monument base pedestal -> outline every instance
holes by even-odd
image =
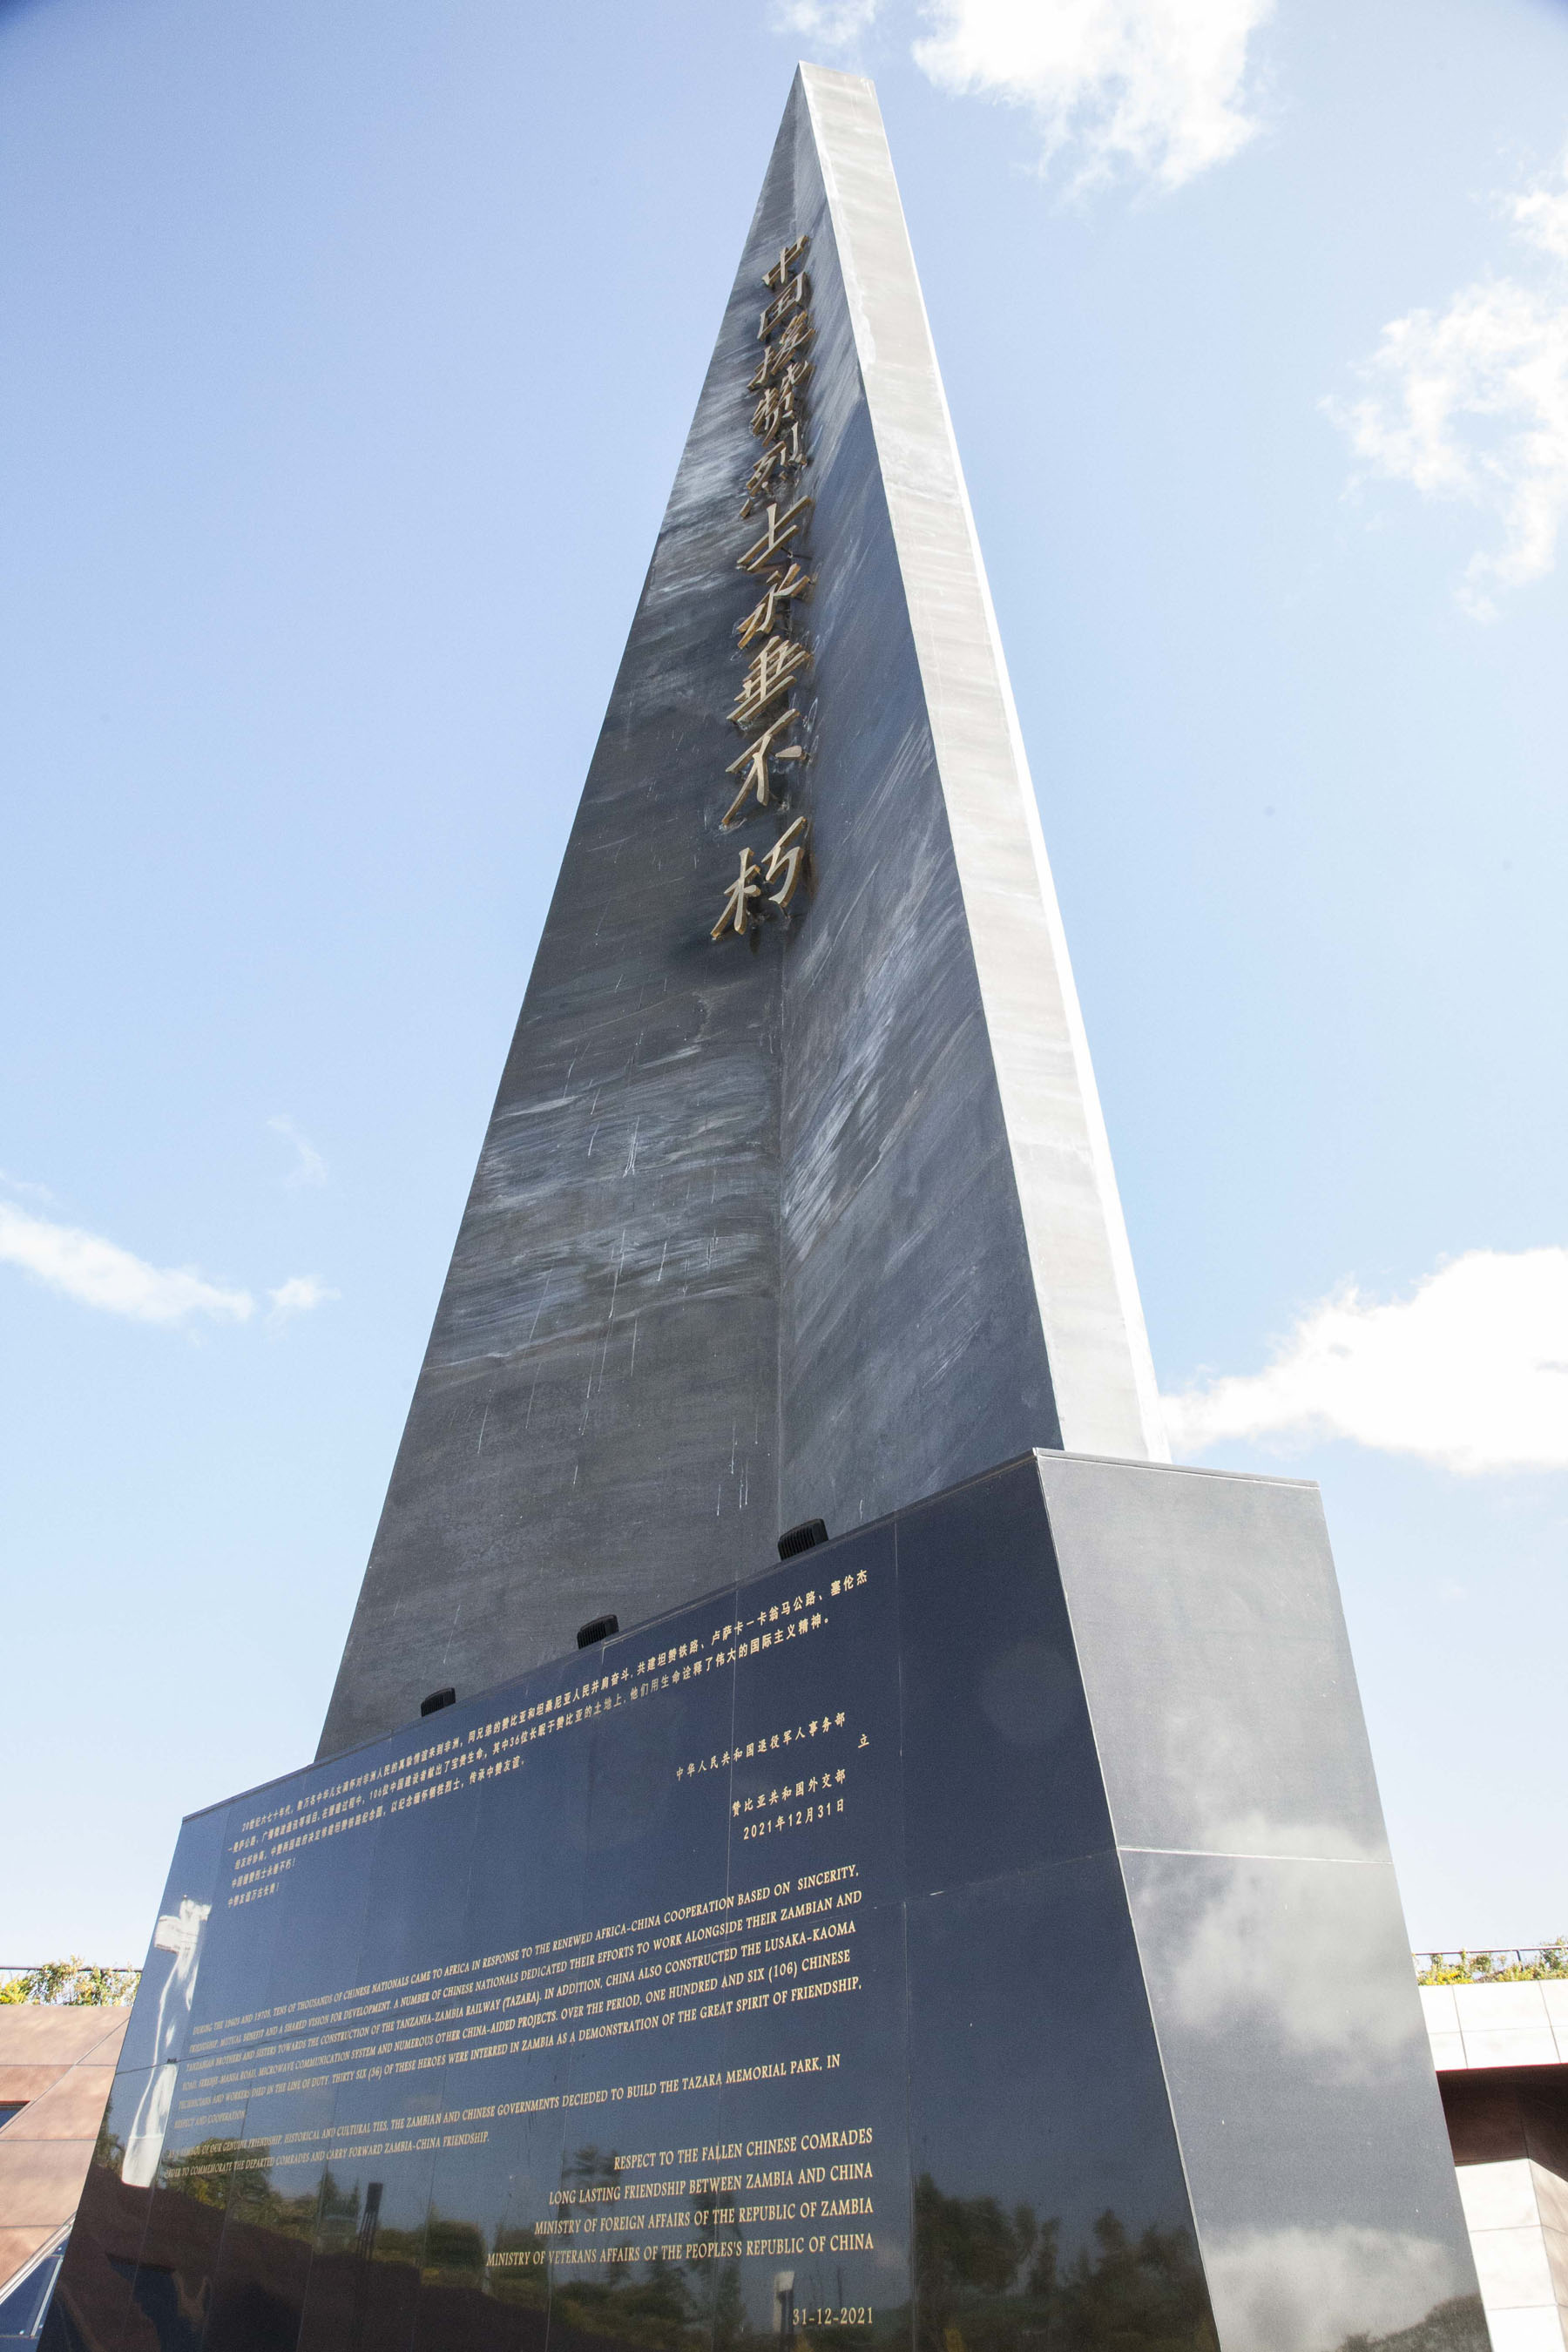
[[[187,1821],[48,2328],[58,2352],[346,2352],[647,2345],[666,2352],[914,2344],[923,2352],[1083,2352],[1100,2346],[1312,2352],[1391,2338],[1405,2352],[1485,2352],[1486,2337],[1315,1488],[1294,1483],[1041,1453],[1008,1465],[664,1618]]]

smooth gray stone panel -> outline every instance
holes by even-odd
[[[1300,1482],[1041,1453],[1037,1465],[1223,2352],[1334,2352],[1350,2339],[1394,2337],[1412,2352],[1484,2345],[1484,2324],[1317,1488]]]

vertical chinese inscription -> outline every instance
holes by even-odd
[[[733,626],[738,653],[747,658],[728,718],[744,745],[724,772],[735,789],[720,824],[724,833],[758,822],[778,828],[770,843],[744,843],[711,933],[714,941],[755,935],[763,921],[788,910],[807,871],[811,827],[807,815],[789,813],[786,780],[808,757],[801,734],[805,717],[796,698],[813,664],[803,614],[816,583],[804,545],[813,503],[800,481],[810,462],[807,391],[814,370],[809,349],[816,336],[805,259],[808,239],[802,234],[786,242],[762,279],[765,299],[759,319],[760,358],[744,388],[752,435],[760,448],[744,484],[739,519],[751,527],[736,562],[755,600]]]

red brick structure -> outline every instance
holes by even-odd
[[[105,2109],[130,2011],[127,2006],[59,2006],[23,2003],[0,2005],[0,2108],[18,2104],[18,2109],[0,2128],[0,2294],[69,2221],[75,2212]]]

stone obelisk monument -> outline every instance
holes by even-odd
[[[1132,1265],[1031,782],[875,92],[857,77],[803,68],[789,100],[586,782],[457,1243],[322,1738],[325,1754],[406,1719],[434,1684],[471,1688],[562,1652],[588,1616],[645,1617],[772,1558],[780,1528],[818,1516],[837,1534],[1033,1447],[1166,1459]],[[743,870],[742,927],[713,931]]]
[[[1014,710],[874,93],[858,79],[804,68],[795,84],[577,815],[440,1304],[316,1762],[186,1821],[45,2352],[614,2352],[657,2341],[674,2352],[1486,2352],[1484,2326],[1316,1488],[1170,1465],[1101,1118]]]

